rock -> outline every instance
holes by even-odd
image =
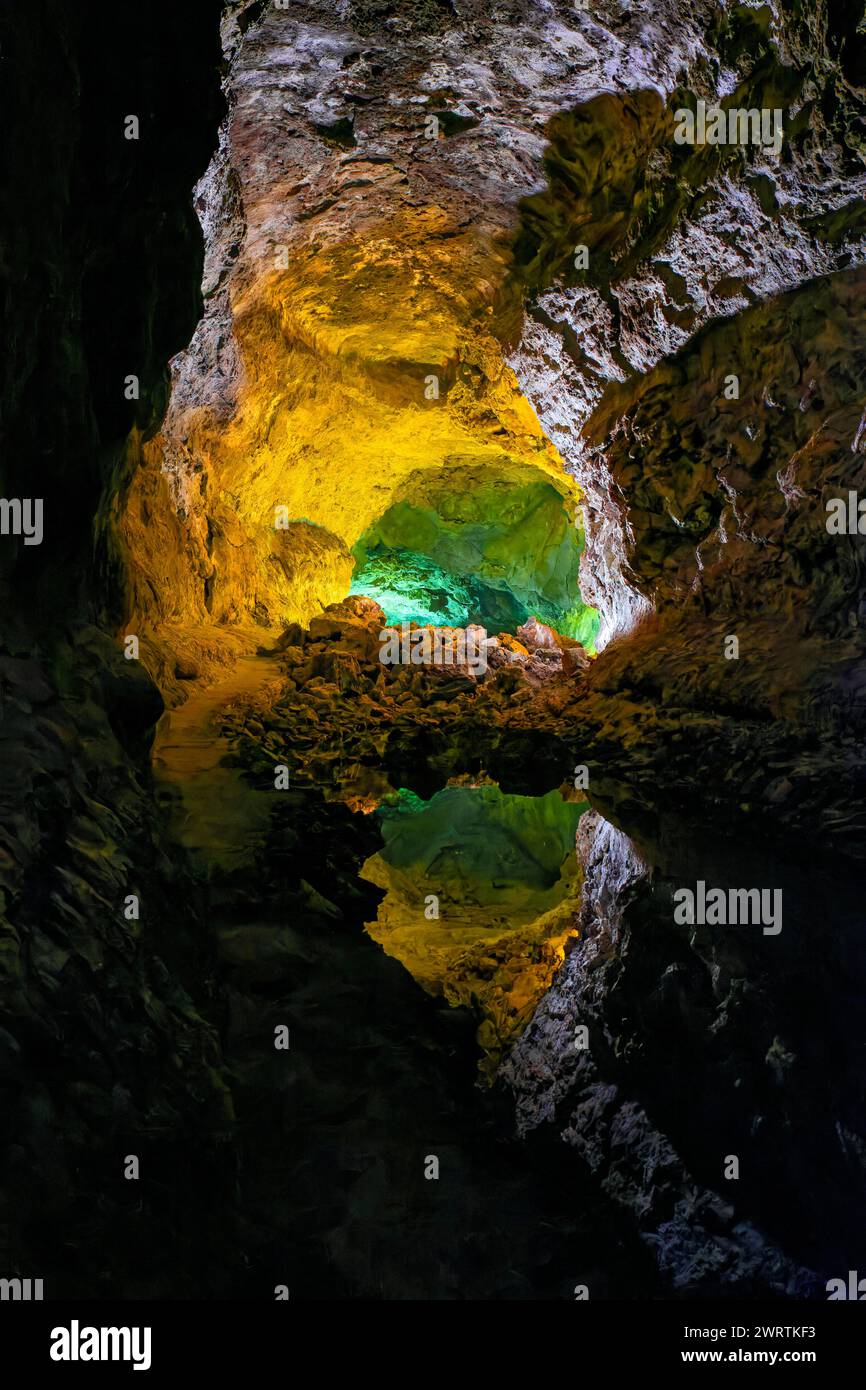
[[[557,637],[553,630],[532,615],[526,622],[517,629],[517,639],[524,649],[531,652],[541,649],[558,650]]]
[[[298,622],[291,622],[283,632],[277,642],[274,651],[283,652],[296,649],[302,649],[307,639],[307,632]]]
[[[591,661],[584,648],[577,643],[562,648],[562,654],[561,669],[564,674],[571,675],[584,670],[591,665]]]
[[[52,687],[45,678],[45,673],[36,661],[2,655],[0,659],[0,682],[10,688],[18,696],[33,704],[43,704],[52,697]]]
[[[141,661],[126,659],[122,651],[106,633],[93,627],[81,629],[76,638],[77,646],[93,654],[98,664],[98,680],[104,703],[113,729],[124,746],[131,749],[149,745],[157,722],[166,707],[160,691]]]
[[[519,656],[528,657],[529,653],[528,647],[511,634],[505,633],[500,633],[495,640],[499,647],[504,651]]]
[[[297,687],[303,686],[312,678],[314,671],[314,663],[308,659],[303,664],[297,665],[292,668],[292,677]]]
[[[338,603],[331,605],[325,611],[340,617],[346,617],[358,620],[364,624],[379,629],[384,626],[386,621],[384,611],[376,601],[364,595],[350,595]]]
[[[310,638],[314,641],[318,640],[339,638],[342,634],[345,625],[351,625],[344,619],[327,610],[321,614],[311,618],[308,628]]]
[[[421,3],[226,7],[221,65],[214,8],[142,4],[135,42],[122,54],[110,27],[51,4],[32,35],[13,26],[4,147],[41,172],[11,191],[17,234],[7,252],[11,377],[1,400],[10,491],[45,478],[50,530],[40,555],[3,545],[15,657],[3,660],[2,964],[18,1051],[2,1050],[14,1129],[7,1205],[37,1248],[46,1222],[64,1231],[60,1292],[99,1297],[132,1269],[131,1297],[236,1292],[238,1232],[254,1296],[279,1252],[294,1249],[309,1285],[349,1296],[561,1296],[575,1249],[589,1269],[624,1252],[626,1293],[816,1293],[815,1282],[751,1223],[756,1210],[797,1249],[846,1251],[863,1186],[856,910],[836,934],[824,925],[844,873],[795,936],[796,894],[771,969],[747,943],[674,933],[662,897],[682,876],[639,883],[621,835],[593,826],[581,933],[502,1073],[521,1124],[549,1132],[548,1144],[509,1146],[501,1115],[466,1087],[465,1051],[443,1046],[425,997],[361,935],[356,839],[373,833],[323,808],[308,784],[352,792],[368,814],[394,783],[428,795],[450,777],[492,775],[549,789],[585,757],[596,798],[655,826],[664,794],[727,830],[739,815],[804,859],[820,844],[863,856],[866,612],[859,538],[829,535],[824,502],[863,485],[864,295],[861,44],[846,6],[775,7],[623,6],[602,25],[581,6]],[[275,834],[251,878],[201,884],[174,850],[148,788],[147,738],[174,679],[186,680],[184,638],[200,634],[195,667],[208,675],[230,635],[290,612],[301,615],[276,644],[310,697],[278,700],[279,738],[267,711],[235,717],[235,757],[268,784],[278,750],[307,785],[273,808]],[[372,643],[383,610],[363,596],[322,607],[352,582],[355,544],[375,525],[512,589],[526,612],[554,581],[579,629],[576,555],[587,520],[580,588],[602,615],[596,662],[536,618],[490,651],[491,684],[376,667]],[[670,108],[693,93],[756,105],[775,91],[790,113],[782,155],[673,146]],[[277,979],[218,981],[201,904],[233,921],[257,893],[272,914],[295,913],[312,941],[287,970],[265,922],[236,955],[275,954]],[[490,984],[484,1039],[493,1047],[532,1000],[532,971],[498,953],[484,925],[475,971]],[[446,1136],[448,1216],[419,1201],[405,1163],[406,1134]],[[105,1184],[121,1129],[124,1145],[142,1142],[172,1186],[145,1183],[136,1212]],[[115,75],[148,92],[148,159],[130,160],[115,125]],[[736,1214],[710,1190],[730,1133],[754,1147]],[[298,1009],[305,1046],[272,1084],[267,1024]],[[125,614],[128,600],[144,659],[128,663],[83,613]],[[597,1249],[574,1226],[568,1152],[590,1167],[577,1207],[603,1230]],[[472,511],[488,487],[498,515],[520,517],[506,537]],[[141,400],[127,403],[117,384],[124,361],[141,373]],[[232,1146],[222,1043],[241,1105]],[[129,884],[143,892],[140,929],[119,914]],[[231,111],[218,139],[218,76],[224,76]],[[473,1001],[473,981],[458,960],[455,997]],[[594,1033],[585,1057],[572,1044],[584,1017]],[[392,1114],[408,1117],[390,1149],[382,1138]],[[442,123],[435,146],[422,136],[425,110]],[[548,510],[522,505],[543,480]],[[52,52],[50,111],[38,104]],[[645,1276],[638,1232],[658,1264]],[[201,313],[200,224],[207,233]],[[609,1200],[632,1224],[614,1227]]]

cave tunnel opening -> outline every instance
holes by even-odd
[[[706,738],[704,710],[690,714],[693,653],[722,650],[714,631],[703,630],[705,590],[687,614],[695,628],[641,624],[659,594],[693,591],[696,537],[710,539],[728,490],[707,508],[716,485],[715,459],[690,462],[703,432],[725,427],[714,393],[729,361],[755,354],[720,331],[704,343],[697,398],[689,359],[650,375],[703,322],[697,308],[667,301],[671,283],[684,301],[693,277],[687,255],[666,243],[683,191],[671,186],[663,102],[656,91],[593,98],[549,126],[545,177],[516,211],[512,183],[499,189],[502,219],[491,218],[486,184],[470,206],[443,177],[434,202],[403,198],[404,145],[390,118],[351,154],[316,121],[285,159],[281,138],[287,105],[264,122],[247,100],[271,54],[267,32],[235,74],[240,97],[220,155],[196,192],[206,234],[205,314],[193,341],[173,364],[172,399],[159,435],[143,444],[122,519],[134,613],[175,723],[156,758],[183,784],[183,837],[230,878],[220,883],[213,923],[222,965],[240,993],[287,1000],[311,1032],[325,998],[364,1030],[368,999],[329,993],[347,980],[396,981],[388,967],[401,962],[409,1033],[421,1018],[425,995],[471,1012],[473,1036],[459,1054],[482,1079],[536,1075],[536,1040],[514,1049],[538,1019],[563,1008],[557,980],[583,1000],[594,966],[596,907],[632,891],[629,844],[619,841],[583,798],[615,819],[670,779],[671,749],[691,749],[679,725]],[[661,907],[641,898],[646,991],[636,948],[621,969],[635,979],[634,1053],[673,1027],[657,962],[701,995],[705,963],[670,934]],[[479,626],[502,636],[483,681],[454,670],[383,669],[376,641],[381,625]],[[298,941],[262,928],[285,914],[323,982],[309,1012],[293,977]],[[661,703],[670,734],[636,793],[616,764],[638,769]],[[738,669],[707,661],[727,709]],[[636,275],[641,255],[658,257],[619,298],[606,281]],[[647,689],[666,691],[667,663],[679,674],[676,701],[647,700]],[[244,1103],[267,1109],[271,1094],[255,1072]],[[663,445],[668,428],[684,437],[671,478]],[[752,1068],[759,1092],[771,1039],[760,1036]],[[609,934],[610,976],[620,969],[616,913]],[[590,253],[593,272],[575,283],[577,244]],[[242,1070],[247,1060],[243,1035],[229,1038],[229,1057]],[[339,965],[331,969],[332,931],[342,922]],[[620,425],[647,395],[641,427]],[[327,1081],[342,1096],[342,1059]],[[653,1078],[639,1075],[638,1092],[653,1097]],[[235,917],[219,898],[244,898]]]
[[[580,599],[579,573],[584,544],[580,511],[569,514],[565,497],[549,479],[516,467],[496,474],[469,465],[421,475],[362,535],[351,550],[356,564],[349,593],[369,596],[381,604],[388,623],[412,622],[460,627],[472,622],[492,632],[514,634],[531,616],[591,648],[598,630],[598,614]]]
[[[184,701],[171,672],[177,664],[207,681],[219,678],[240,652],[251,653],[295,624],[308,628],[313,618],[349,597],[364,596],[380,605],[386,624],[412,623],[453,629],[478,624],[491,634],[514,635],[532,619],[593,656],[599,631],[599,613],[581,594],[588,570],[583,494],[513,382],[508,410],[524,414],[504,439],[474,436],[447,402],[437,417],[414,401],[384,399],[378,383],[357,372],[350,383],[340,362],[311,363],[302,355],[299,383],[287,394],[285,342],[281,339],[256,361],[257,381],[245,380],[233,409],[218,432],[208,418],[210,384],[189,350],[161,434],[142,444],[139,463],[120,505],[119,530],[133,621],[144,634],[145,659],[170,706]]]
[[[479,1075],[492,1079],[505,1050],[524,1030],[562,962],[568,940],[573,940],[582,879],[575,851],[575,835],[589,802],[554,790],[539,798],[504,794],[496,784],[447,786],[426,801],[405,789],[387,799],[378,812],[383,847],[361,867],[361,878],[385,892],[374,919],[365,923],[368,934],[407,969],[427,993],[478,1012]]]

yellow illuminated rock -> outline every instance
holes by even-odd
[[[365,863],[361,875],[386,891],[375,921],[367,924],[367,932],[430,993],[443,995],[451,1005],[466,1005],[480,1014],[478,1041],[485,1055],[479,1070],[491,1079],[503,1051],[526,1027],[562,961],[567,941],[574,936],[582,878],[574,849],[576,826],[587,804],[565,801],[558,791],[536,798],[504,795],[495,786],[450,786],[425,803],[403,793],[393,818],[383,820],[385,847]]]
[[[147,625],[209,622],[219,628],[272,629],[309,618],[348,592],[354,563],[350,548],[396,502],[428,504],[437,491],[459,494],[474,483],[500,483],[504,510],[511,490],[545,479],[561,495],[566,515],[576,520],[579,490],[521,394],[500,343],[516,310],[505,291],[508,252],[482,230],[463,231],[439,208],[411,209],[338,245],[292,245],[284,271],[263,260],[232,283],[232,332],[238,363],[228,402],[207,396],[191,405],[174,400],[163,434],[145,444],[117,526],[130,578],[130,609]]]

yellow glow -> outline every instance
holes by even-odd
[[[157,592],[172,621],[277,627],[292,619],[303,622],[348,591],[352,569],[351,547],[394,501],[410,497],[432,470],[471,466],[509,485],[542,475],[552,481],[572,512],[580,495],[507,365],[496,334],[518,310],[503,292],[509,253],[486,233],[456,228],[438,208],[412,210],[341,245],[294,247],[289,269],[280,272],[263,256],[261,276],[240,280],[231,309],[243,375],[228,425],[206,403],[182,415],[183,445],[174,437],[182,422],[170,417],[170,436],[145,445],[120,526],[136,586]],[[185,460],[172,494],[161,470],[163,456]],[[425,382],[438,377],[439,399],[425,399]],[[288,530],[275,529],[276,508],[291,520]],[[192,552],[192,568],[182,575],[178,556]]]

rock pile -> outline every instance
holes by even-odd
[[[300,784],[320,786],[359,807],[371,809],[386,791],[405,785],[426,792],[444,784],[453,775],[484,766],[512,715],[548,683],[562,684],[573,694],[574,677],[590,660],[578,644],[531,618],[514,637],[506,633],[488,639],[486,672],[451,665],[384,665],[380,659],[380,635],[387,625],[381,608],[369,598],[354,595],[323,610],[306,628],[291,623],[270,653],[279,652],[285,677],[283,694],[269,710],[249,703],[228,709],[221,719],[222,732],[234,741],[233,757],[256,779],[272,783],[274,766],[285,765]]]

